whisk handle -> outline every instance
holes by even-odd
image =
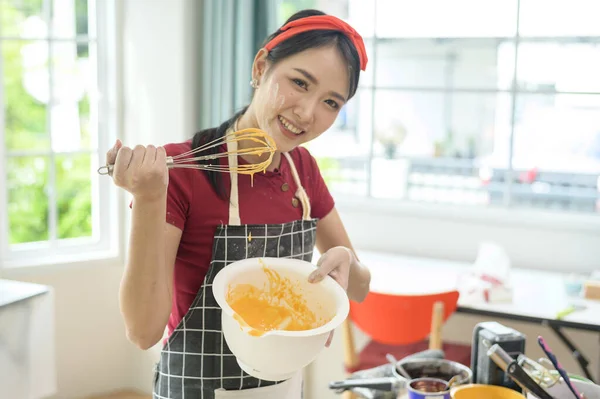
[[[114,169],[114,165],[110,164],[106,164],[108,165],[101,166],[97,171],[100,175],[107,175],[112,176],[113,171]]]
[[[108,164],[103,166],[102,166],[96,171],[101,175],[107,175],[112,176],[112,174],[114,170],[114,164]],[[174,161],[172,157],[168,156],[167,158],[166,156],[166,164],[169,168],[173,166],[174,165]]]

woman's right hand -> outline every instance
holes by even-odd
[[[166,194],[169,176],[166,158],[166,152],[164,148],[151,145],[145,147],[141,145],[131,148],[122,145],[121,141],[117,140],[114,146],[107,152],[106,157],[107,165],[114,165],[112,176],[113,180],[117,186],[124,189],[133,195],[135,199],[152,200],[160,199]]]

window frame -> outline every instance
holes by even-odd
[[[92,182],[92,215],[94,223],[91,237],[60,240],[56,239],[34,243],[19,244],[11,248],[9,241],[8,193],[6,185],[8,156],[4,138],[4,106],[7,101],[3,92],[0,88],[0,166],[0,242],[0,272],[14,271],[44,266],[72,264],[94,260],[118,259],[121,253],[120,242],[122,213],[118,204],[122,203],[110,178],[91,174]],[[90,154],[92,169],[103,164],[106,149],[111,147],[118,135],[119,127],[119,116],[118,111],[119,95],[118,84],[116,30],[117,24],[115,0],[101,0],[93,3],[94,9],[89,11],[96,27],[95,43],[97,56],[98,102],[98,130],[96,150],[82,151],[82,153]],[[65,41],[47,36],[38,40],[49,42]],[[47,153],[53,159],[55,155],[61,153],[49,149]],[[2,65],[0,61],[0,76],[2,76]],[[85,44],[91,41],[85,36]],[[79,37],[72,40],[82,41]]]
[[[600,237],[600,215],[581,213],[558,212],[541,209],[532,209],[494,206],[478,207],[471,207],[463,205],[445,204],[435,204],[368,197],[353,197],[349,195],[341,196],[337,195],[336,200],[336,207],[351,219],[356,214],[367,212],[371,215],[389,217],[389,223],[401,221],[405,218],[416,218],[424,220],[449,221],[458,222],[476,228],[480,225],[502,229],[506,228],[527,229],[545,229],[567,233],[582,234]]]
[[[519,169],[513,165],[515,148],[513,144],[517,125],[515,104],[528,95],[593,95],[600,99],[600,91],[567,91],[561,90],[525,89],[519,86],[519,56],[522,51],[521,45],[531,43],[586,43],[588,37],[570,36],[569,35],[536,37],[521,35],[522,21],[520,27],[519,20],[523,5],[516,2],[515,12],[516,30],[512,35],[504,37],[492,37],[488,39],[502,40],[513,45],[514,63],[510,87],[499,89],[483,88],[443,87],[399,86],[382,84],[376,80],[375,72],[378,61],[377,47],[386,42],[418,42],[423,39],[432,40],[436,38],[408,37],[379,37],[376,29],[372,32],[365,32],[365,43],[371,46],[370,65],[370,83],[365,83],[363,78],[358,88],[371,98],[370,110],[363,112],[369,116],[364,118],[371,121],[369,148],[364,156],[366,173],[364,184],[364,194],[354,195],[349,192],[335,192],[338,203],[345,209],[351,212],[360,211],[366,207],[379,214],[390,212],[396,215],[404,215],[450,219],[457,219],[476,223],[483,222],[506,226],[542,226],[555,229],[565,229],[577,231],[597,232],[600,225],[600,212],[576,212],[568,210],[553,211],[547,208],[514,206],[514,196],[515,184],[511,181],[519,174]],[[424,93],[446,93],[450,95],[465,93],[471,94],[486,93],[497,95],[506,94],[511,102],[510,129],[510,156],[512,160],[504,170],[508,180],[502,183],[502,204],[489,204],[479,207],[473,207],[466,204],[434,203],[413,201],[407,198],[381,198],[373,195],[373,161],[378,158],[374,152],[375,110],[377,93],[382,91]],[[377,1],[373,3],[372,9],[373,27],[378,27]],[[484,37],[448,37],[449,41],[486,39]],[[597,203],[600,203],[600,177],[599,175]],[[600,42],[600,37],[592,36],[594,43]],[[411,159],[411,157],[399,156],[395,159]],[[356,126],[352,131],[357,134],[360,127]]]

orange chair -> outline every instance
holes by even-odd
[[[470,366],[471,350],[470,345],[442,343],[441,330],[443,324],[456,309],[459,293],[454,291],[422,295],[393,295],[370,292],[362,303],[351,302],[349,316],[343,326],[342,337],[344,348],[344,361],[347,372],[351,373],[360,370],[368,369],[387,363],[386,354],[390,353],[398,359],[428,349],[442,349],[446,359]],[[360,353],[356,353],[351,324],[352,322],[371,339]]]

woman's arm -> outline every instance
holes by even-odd
[[[320,253],[324,254],[331,249],[337,247],[342,247],[347,248],[350,260],[347,291],[349,298],[357,302],[362,302],[368,294],[369,290],[371,276],[368,268],[361,264],[353,248],[347,233],[337,210],[335,208],[328,214],[317,222],[316,246]]]
[[[182,232],[179,228],[165,222],[166,210],[165,199],[155,201],[134,201],[132,209],[132,222],[129,249],[129,257],[120,287],[120,308],[125,322],[128,339],[142,349],[148,349],[157,343],[162,337],[170,315],[172,304],[173,278],[175,260]]]
[[[107,165],[115,165],[112,174],[114,183],[133,195],[132,218],[128,259],[121,283],[119,294],[120,309],[124,319],[128,339],[142,349],[146,349],[157,343],[163,335],[171,310],[174,263],[182,232],[181,230],[166,223],[167,191],[169,176],[166,164],[166,150],[162,147],[146,146],[124,147],[118,139],[106,155]]]

